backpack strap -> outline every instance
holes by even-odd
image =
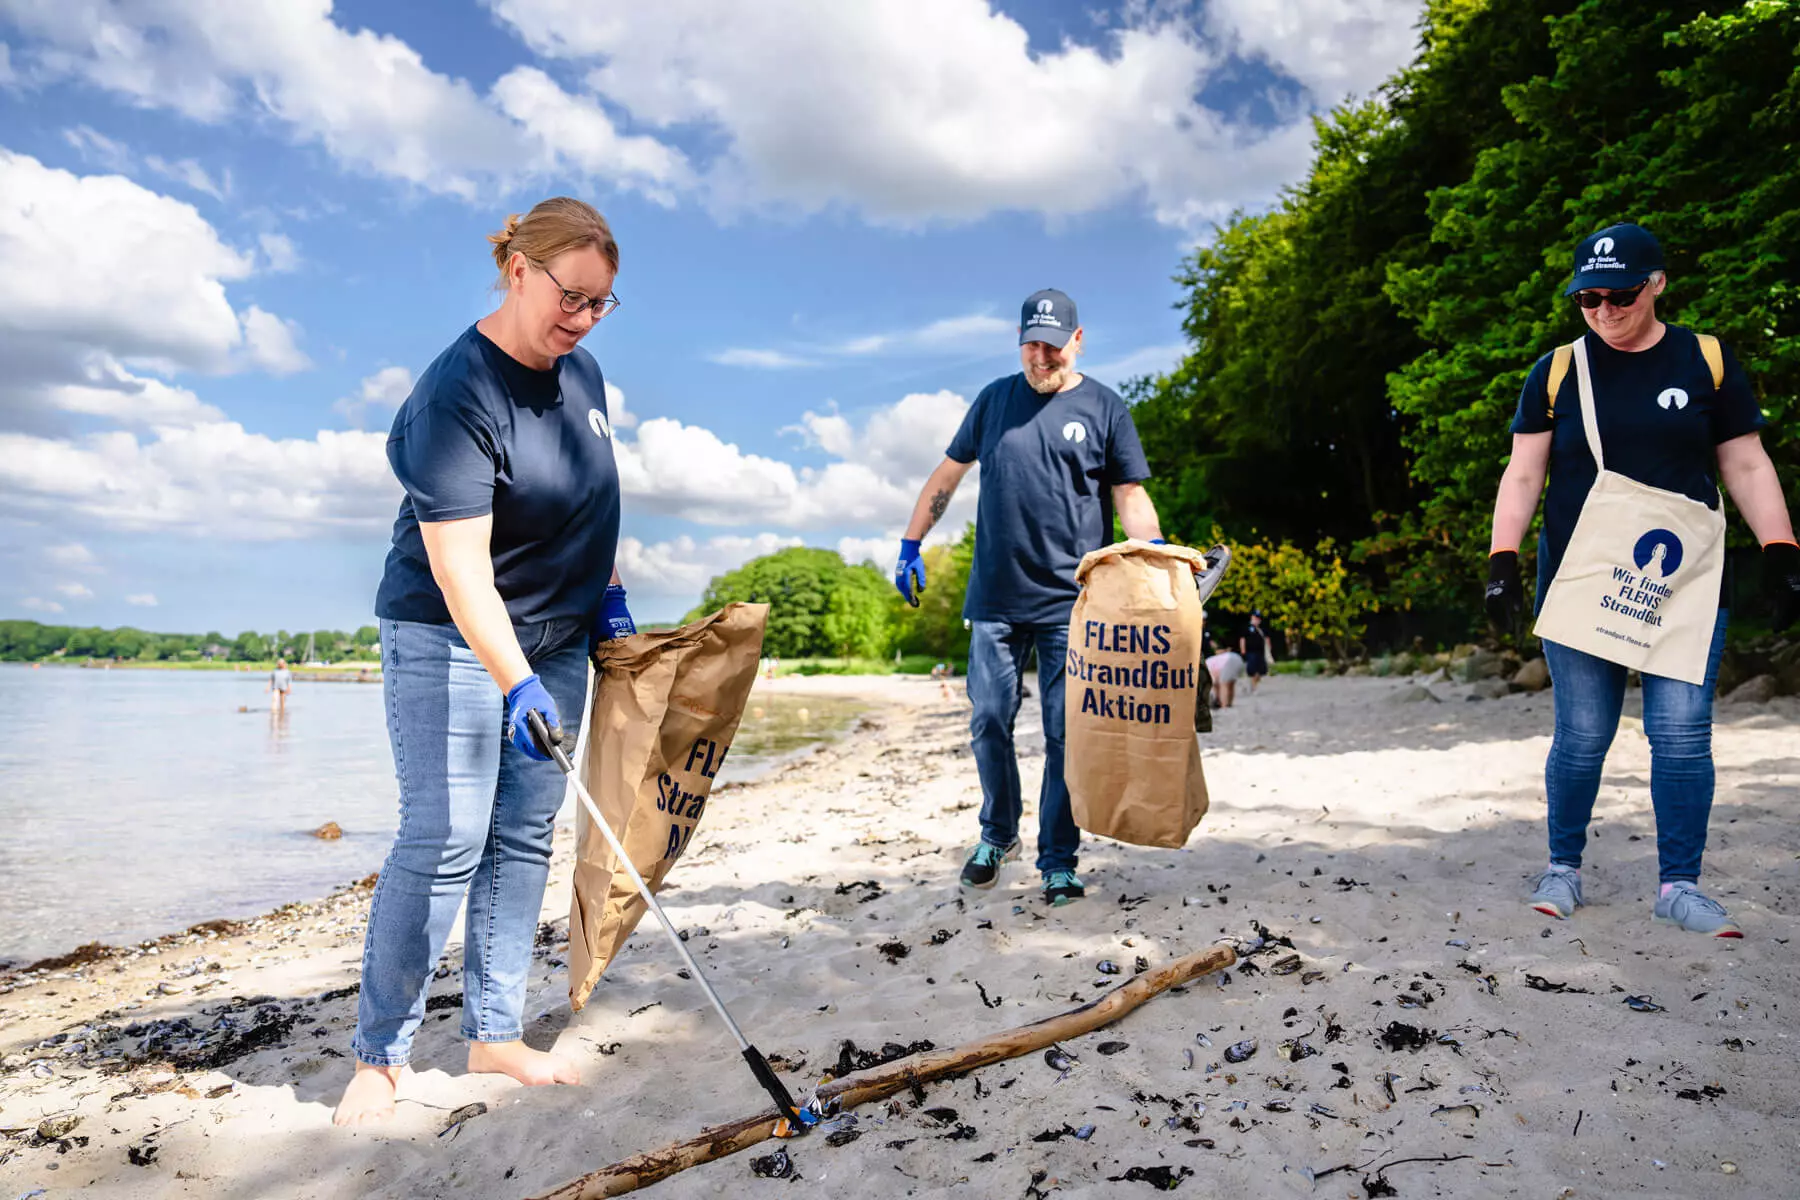
[[[1705,334],[1696,334],[1701,352],[1710,372],[1715,391],[1722,387],[1724,372],[1723,354],[1721,344],[1716,336]]]
[[[1556,347],[1553,353],[1547,384],[1548,404],[1548,415],[1553,419],[1558,392],[1570,368],[1573,355],[1573,344],[1563,344]]]

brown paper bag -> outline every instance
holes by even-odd
[[[736,732],[757,671],[768,607],[761,604],[735,603],[675,631],[634,635],[597,646],[595,694],[590,708],[584,767],[585,785],[646,883],[656,892],[687,847]],[[570,922],[570,1004],[577,1012],[648,908],[583,806],[577,808],[577,854]]]
[[[1208,808],[1208,800],[1195,729],[1200,677],[1206,672],[1201,653],[1202,610],[1192,571],[1204,563],[1200,552],[1188,548],[1127,541],[1087,554],[1077,569],[1076,580],[1083,585],[1071,615],[1065,688],[1065,773],[1076,823],[1086,831],[1138,845],[1181,848]]]

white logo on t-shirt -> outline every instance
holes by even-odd
[[[1078,444],[1084,443],[1086,436],[1086,429],[1080,422],[1071,421],[1062,428],[1062,434],[1065,440]]]
[[[595,435],[603,438],[610,439],[612,435],[612,429],[605,413],[597,408],[592,408],[588,415],[588,422]]]
[[[1685,409],[1689,401],[1689,396],[1685,391],[1679,388],[1669,388],[1660,393],[1656,401],[1662,409],[1667,410],[1672,406],[1678,410]]]

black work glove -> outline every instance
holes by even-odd
[[[1800,546],[1790,542],[1772,542],[1763,547],[1763,584],[1773,608],[1772,627],[1775,633],[1785,632],[1800,616]]]
[[[1502,633],[1518,633],[1524,608],[1524,597],[1519,568],[1519,560],[1517,551],[1501,551],[1491,554],[1489,561],[1489,575],[1484,597],[1484,606],[1489,619]]]

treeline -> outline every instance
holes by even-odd
[[[279,657],[294,659],[307,648],[308,632],[293,633],[283,630],[269,635],[247,630],[230,639],[215,631],[202,634],[156,633],[129,627],[114,629],[46,625],[31,621],[0,620],[0,661],[34,661],[58,658],[145,661],[269,661]],[[332,630],[312,631],[313,654],[325,661],[377,661],[379,657],[379,631],[371,624],[350,633]]]
[[[869,563],[850,565],[834,550],[794,547],[758,558],[713,579],[697,607],[683,619],[689,622],[732,601],[764,602],[770,606],[763,653],[782,658],[824,657],[886,659],[897,653],[960,659],[966,657],[969,639],[962,623],[962,605],[975,543],[972,525],[954,545],[931,547],[925,554],[928,585],[916,610],[901,601],[887,573]]]
[[[1650,7],[1631,0],[1429,0],[1418,57],[1370,102],[1342,107],[1316,122],[1316,157],[1309,174],[1268,213],[1237,215],[1181,264],[1190,355],[1172,374],[1129,385],[1164,527],[1198,543],[1214,529],[1273,568],[1317,574],[1292,588],[1327,593],[1323,640],[1384,642],[1455,640],[1482,626],[1477,599],[1494,492],[1510,446],[1508,427],[1524,377],[1536,358],[1585,328],[1562,290],[1578,238],[1617,220],[1645,224],[1665,245],[1670,282],[1658,315],[1721,336],[1743,360],[1773,427],[1765,439],[1792,497],[1800,494],[1800,445],[1783,428],[1800,410],[1800,298],[1795,265],[1800,247],[1800,3],[1766,0],[1730,5],[1674,0]]]

